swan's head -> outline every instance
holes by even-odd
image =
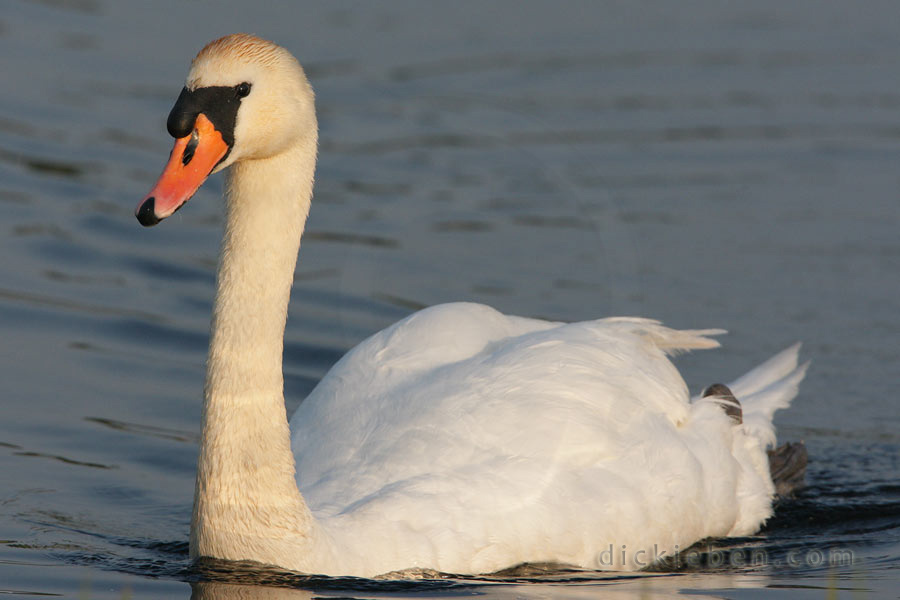
[[[288,51],[273,43],[245,34],[233,34],[211,42],[201,50],[193,62],[184,87],[168,117],[167,128],[176,141],[168,163],[154,188],[138,205],[135,214],[142,225],[150,226],[171,215],[191,197],[211,173],[219,171],[238,161],[270,158],[311,137],[314,146],[317,130],[313,93],[300,65]]]

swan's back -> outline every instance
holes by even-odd
[[[691,404],[685,384],[665,353],[718,345],[704,336],[718,331],[675,331],[645,319],[612,319],[566,324],[505,316],[480,304],[450,304],[423,310],[362,342],[336,365],[298,409],[291,421],[299,485],[310,506],[330,535],[389,540],[384,548],[361,547],[359,560],[385,564],[385,570],[416,566],[389,564],[392,551],[417,556],[419,564],[453,572],[489,572],[520,561],[551,560],[604,568],[597,554],[612,545],[619,554],[626,545],[625,566],[636,567],[634,552],[657,545],[660,552],[711,535],[727,535],[742,509],[734,496],[742,471],[731,450],[737,429],[715,403]]]

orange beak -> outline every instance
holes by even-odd
[[[227,154],[229,149],[221,134],[207,117],[202,113],[197,116],[192,133],[184,137],[177,139],[167,164],[158,181],[148,195],[136,206],[135,215],[143,226],[152,226],[177,211],[199,189],[211,172]]]

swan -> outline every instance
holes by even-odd
[[[707,537],[751,535],[771,514],[775,488],[766,451],[776,442],[771,415],[794,398],[807,367],[798,363],[799,344],[785,350],[727,386],[718,384],[692,400],[685,382],[668,357],[679,352],[716,347],[719,329],[675,330],[647,318],[611,318],[570,324],[504,315],[489,307],[471,303],[444,304],[421,310],[361,342],[334,365],[288,421],[283,397],[282,348],[290,288],[312,195],[318,136],[313,92],[298,61],[285,48],[245,33],[213,40],[198,53],[166,124],[176,143],[161,177],[134,211],[142,226],[154,225],[180,208],[212,173],[228,169],[225,192],[226,217],[213,310],[190,541],[190,557],[248,560],[306,573],[369,577],[415,569],[460,574],[488,573],[527,562],[550,562],[592,569],[639,569]]]

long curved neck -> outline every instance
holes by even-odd
[[[295,467],[283,397],[282,353],[287,309],[299,245],[310,206],[316,147],[314,138],[271,159],[237,162],[230,170],[226,190],[227,217],[217,281],[205,391],[201,444],[191,532],[191,555],[274,563],[281,552],[279,544],[291,544],[295,553],[310,536],[314,521],[294,482]]]
[[[221,397],[241,397],[262,392],[282,394],[282,349],[287,310],[297,255],[310,204],[315,156],[307,156],[298,150],[265,160],[242,162],[231,167],[226,186],[226,224],[220,259],[213,316],[206,386],[207,404]]]

